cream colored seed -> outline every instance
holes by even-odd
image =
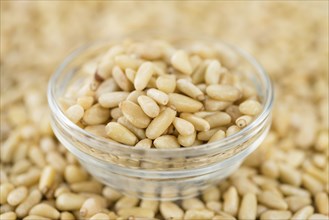
[[[8,204],[3,204],[5,205],[1,205],[0,208],[0,214],[3,213],[14,211],[15,207]]]
[[[262,106],[258,101],[252,100],[246,100],[239,105],[239,109],[242,114],[254,116],[254,115],[258,115],[262,110]]]
[[[152,76],[154,72],[153,65],[151,62],[144,62],[139,68],[136,74],[134,81],[134,85],[135,89],[141,91],[146,88],[146,87]]]
[[[147,90],[147,96],[148,96],[156,101],[158,104],[163,105],[167,105],[167,104],[169,100],[169,98],[167,94],[159,90],[151,88]]]
[[[99,98],[98,99],[99,104],[103,107],[106,108],[113,108],[118,106],[120,102],[125,101],[129,94],[128,92],[120,91],[116,91],[118,92],[113,92],[105,93],[101,94]]]
[[[66,181],[67,182],[71,184],[73,183],[85,181],[88,179],[88,174],[81,168],[76,165],[69,165],[65,167],[64,177]]]
[[[235,187],[231,187],[224,193],[223,197],[224,199],[223,208],[224,212],[228,213],[234,216],[236,216],[239,208],[239,200],[238,193]]]
[[[205,80],[206,84],[210,85],[213,84],[218,84],[219,82],[222,71],[221,68],[221,64],[216,60],[214,60],[209,63],[205,73]]]
[[[14,185],[10,183],[2,183],[0,186],[0,204],[2,205],[6,203],[7,203],[7,198],[11,191],[14,190]]]
[[[117,66],[115,66],[112,71],[112,75],[114,80],[119,87],[124,91],[126,91],[128,92],[133,90],[133,86],[131,82],[128,79],[123,71]]]
[[[204,209],[205,207],[205,206],[202,201],[197,198],[189,198],[191,199],[186,199],[182,201],[182,206],[185,210],[196,209]]]
[[[210,139],[220,128],[214,128],[206,131],[202,131],[198,133],[197,138],[199,140],[205,141],[209,141]]]
[[[97,67],[97,71],[96,75],[102,79],[106,79],[111,76],[112,69],[114,65],[114,64],[113,60],[103,58],[98,64]]]
[[[225,111],[227,113],[231,116],[232,120],[232,121],[236,121],[241,115],[240,110],[239,112],[239,107],[236,105],[231,105],[227,107]]]
[[[208,96],[216,100],[223,101],[233,102],[237,100],[241,97],[241,93],[240,92],[236,87],[228,85],[211,85],[206,88],[206,92]],[[241,113],[241,110],[240,111]]]
[[[104,137],[106,138],[107,136],[105,130],[105,125],[91,125],[86,127],[85,126],[85,130],[90,133],[91,133],[97,136]]]
[[[218,188],[214,186],[211,186],[209,187],[202,192],[202,197],[205,202],[214,201],[218,201],[220,198],[220,192]]]
[[[140,139],[142,139],[146,138],[145,131],[144,129],[138,128],[131,123],[130,123],[126,117],[122,116],[123,117],[118,118],[117,122],[129,130],[134,134]]]
[[[122,116],[123,116],[121,109],[118,107],[116,108],[111,109],[111,117],[116,120]]]
[[[47,154],[47,158],[46,158],[48,163],[60,173],[63,173],[67,164],[67,162],[59,152],[53,151],[55,152],[50,152]]]
[[[136,144],[138,140],[136,136],[130,131],[125,127],[118,123],[114,122],[111,122],[107,124],[105,130],[106,128],[106,134],[112,139],[118,142],[132,146]]]
[[[127,119],[128,121],[138,128],[146,128],[149,124],[151,120],[150,119],[144,112],[141,107],[133,102],[129,101],[124,101],[120,104],[120,108],[123,114]]]
[[[82,106],[78,104],[74,105],[68,108],[65,112],[66,116],[73,122],[76,123],[80,121],[84,114],[84,110]]]
[[[164,135],[155,139],[153,143],[156,148],[160,149],[164,149],[179,148],[180,146],[178,142],[176,137],[172,135]]]
[[[302,176],[302,185],[309,191],[313,194],[314,194],[323,190],[323,185],[316,179],[312,176],[306,173],[303,173]]]
[[[308,219],[314,212],[314,208],[311,206],[307,206],[297,211],[291,218],[291,220],[293,220]]]
[[[270,211],[265,211],[265,212],[261,214],[260,219],[263,220],[278,220],[278,219],[282,220],[286,220],[290,219],[290,218],[292,215],[290,211],[284,211],[268,210]]]
[[[189,147],[193,145],[195,143],[196,139],[196,132],[192,133],[194,134],[184,136],[182,135],[178,135],[178,143],[183,146],[185,147]]]
[[[84,196],[72,193],[64,193],[60,195],[59,195],[56,200],[56,208],[62,211],[70,211],[79,210],[82,205],[86,199]]]
[[[231,105],[231,102],[224,101],[220,101],[207,97],[204,102],[205,110],[210,111],[221,111],[225,109]]]
[[[237,118],[235,122],[238,127],[243,128],[250,124],[252,122],[253,118],[253,117],[246,115],[242,115],[244,116],[239,116],[241,117]]]
[[[148,149],[152,147],[152,140],[146,138],[141,140],[135,145],[135,148]]]
[[[197,131],[206,131],[210,129],[210,124],[204,119],[189,113],[181,113],[180,116],[180,118],[184,119],[192,123]]]
[[[13,205],[11,206],[16,206],[20,204],[26,198],[28,194],[28,190],[27,187],[23,186],[21,186],[11,191],[8,195],[7,200],[8,204]]]
[[[181,135],[185,136],[193,134],[195,131],[193,124],[186,120],[181,118],[176,117],[173,122],[173,124],[179,133]]]
[[[116,211],[117,210],[125,209],[136,207],[139,201],[139,199],[138,198],[126,196],[124,196],[120,198],[116,203],[114,207]]]
[[[261,170],[262,174],[268,177],[273,178],[278,178],[280,173],[279,174],[279,169],[277,163],[273,160],[267,160],[269,161],[265,161],[261,166]]]
[[[229,128],[227,128],[226,132],[226,136],[229,136],[234,134],[240,131],[240,128],[238,126],[234,125],[230,126]]]
[[[107,79],[100,84],[96,91],[95,96],[97,100],[100,96],[101,95],[105,93],[117,91],[119,88],[117,84],[116,83],[113,78],[108,78],[110,79]]]
[[[51,219],[46,217],[35,215],[29,215],[25,217],[24,216],[23,220],[51,220]]]
[[[4,163],[9,162],[11,162],[12,158],[13,158],[14,154],[15,151],[18,146],[18,143],[20,139],[20,136],[18,132],[12,132],[9,136],[1,146],[0,151],[1,149],[0,157],[2,162],[3,161]]]
[[[49,205],[41,203],[35,206],[30,210],[29,215],[33,215],[40,216],[52,219],[59,219],[60,215],[60,214],[56,209]]]
[[[206,220],[210,219],[214,216],[214,212],[206,209],[193,210],[191,209],[192,210],[187,210],[187,211],[184,216],[184,219],[187,220]]]
[[[90,181],[78,182],[74,183],[70,185],[70,188],[75,192],[80,192],[93,193],[98,194],[102,192],[102,188],[103,188],[102,184],[94,180],[88,180]]]
[[[83,97],[79,97],[77,100],[77,104],[79,105],[85,110],[91,107],[94,102],[94,98],[91,96],[81,96]]]
[[[192,82],[196,85],[201,83],[204,82],[204,75],[205,75],[204,73],[206,69],[207,65],[207,63],[203,61],[196,67],[197,68],[193,71],[192,76]]]
[[[130,68],[127,68],[125,71],[126,76],[131,83],[133,83],[136,75],[136,71]]]
[[[197,86],[185,79],[181,79],[177,80],[177,87],[181,92],[190,97],[197,100],[201,101],[205,99],[205,95],[203,93]]]
[[[55,182],[56,175],[56,171],[53,167],[49,166],[45,166],[47,167],[44,167],[42,173],[40,177],[39,184],[39,189],[43,194],[47,194],[52,187],[54,186]]]
[[[110,110],[102,107],[100,104],[96,104],[92,106],[92,107],[85,111],[83,118],[83,120],[86,124],[91,125],[96,125],[104,123],[109,120],[110,116]]]
[[[320,214],[315,214],[311,215],[308,219],[309,220],[328,220],[328,216]]]
[[[221,211],[217,213],[219,214],[217,215],[213,218],[211,219],[214,220],[235,220],[237,219],[233,216],[224,212]]]
[[[222,204],[218,201],[210,201],[206,203],[206,208],[210,210],[216,212],[214,213],[219,213],[222,207]]]
[[[179,50],[175,52],[171,58],[171,63],[175,69],[176,69],[183,73],[188,75],[192,74],[193,68],[192,70],[192,66],[189,60],[189,58],[186,52],[182,50]]]
[[[176,87],[176,79],[175,75],[162,75],[158,77],[156,81],[156,87],[161,91],[165,93],[171,93],[175,91]]]
[[[182,219],[184,215],[184,212],[179,206],[172,202],[161,202],[160,207],[160,212],[162,216],[166,219]]]
[[[140,207],[143,208],[150,210],[151,210],[155,213],[157,213],[159,208],[159,201],[151,200],[142,200],[140,204]]]
[[[304,189],[296,187],[286,184],[280,184],[279,189],[280,187],[280,190],[284,195],[289,196],[299,196],[308,197],[310,196],[310,192]]]
[[[212,135],[208,142],[209,143],[211,143],[222,139],[225,138],[226,135],[225,132],[219,129],[214,135]]]
[[[26,199],[16,208],[15,212],[16,212],[18,217],[21,218],[22,218],[27,215],[31,208],[40,202],[42,198],[42,195],[40,191],[36,189],[34,190],[32,190]]]
[[[213,114],[205,117],[204,119],[208,122],[211,128],[213,128],[227,125],[231,123],[231,119],[230,115],[224,112],[217,112]]]
[[[256,219],[257,211],[257,200],[256,195],[251,193],[248,193],[244,195],[242,199],[239,211],[238,218],[242,220],[245,219]]]
[[[40,167],[40,168],[45,166],[46,165],[46,161],[43,153],[40,148],[36,146],[32,146],[32,148],[31,146],[28,152],[28,155],[31,161],[39,167]]]
[[[309,197],[293,196],[289,196],[291,197],[286,197],[285,200],[288,205],[288,209],[294,212],[298,211],[299,209],[311,204],[312,201],[311,200]]]
[[[279,165],[280,175],[280,179],[282,182],[287,183],[294,186],[300,186],[302,181],[302,178],[300,172],[296,169],[292,167],[287,164],[281,164]]]
[[[319,213],[326,215],[329,215],[329,201],[328,194],[324,192],[320,192],[315,195],[315,205]]]
[[[159,115],[160,111],[160,109],[156,102],[151,98],[147,96],[143,95],[141,96],[139,96],[137,100],[140,106],[146,115],[152,118],[154,118]]]
[[[111,188],[106,186],[106,187],[103,188],[102,194],[107,200],[112,201],[116,201],[122,197],[122,194],[119,192]]]
[[[3,220],[16,220],[17,218],[16,213],[14,212],[4,212],[6,213],[2,213],[0,216],[0,219]]]
[[[202,109],[203,106],[201,102],[195,100],[187,96],[182,95],[177,93],[170,93],[169,96],[169,100],[168,105],[174,109],[179,112],[186,112],[191,113],[196,112]]]
[[[143,61],[134,58],[130,56],[126,55],[118,55],[114,57],[114,59],[115,63],[122,69],[132,68],[133,69],[137,69],[141,63]]]
[[[270,208],[282,210],[286,210],[288,207],[287,203],[279,196],[276,194],[270,191],[264,191],[258,195],[258,201],[262,204]]]
[[[138,103],[138,101],[137,101],[139,96],[147,94],[143,91],[139,91],[135,90],[136,91],[132,91],[128,96],[126,100],[131,101],[135,103]]]
[[[81,207],[79,212],[81,217],[87,218],[92,216],[98,213],[103,211],[106,207],[106,201],[104,198],[100,197],[98,199],[98,197],[96,198],[89,198],[86,200],[84,202]]]
[[[165,108],[157,117],[153,119],[149,125],[146,130],[146,136],[150,139],[155,139],[163,134],[170,125],[174,120],[177,112],[170,108]]]
[[[110,220],[110,216],[104,213],[98,213],[94,215],[89,219],[92,220]]]
[[[305,161],[303,164],[303,170],[307,171],[306,172],[314,177],[324,183],[327,183],[328,181],[328,179],[326,175],[326,171],[322,171],[322,170],[316,167],[309,161]]]
[[[124,218],[126,218],[132,216],[135,218],[153,218],[155,215],[154,211],[150,209],[138,207],[135,207],[131,208],[127,208],[121,209],[118,211],[118,215]]]

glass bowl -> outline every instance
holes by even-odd
[[[238,67],[244,69],[240,72],[254,84],[263,105],[263,110],[254,121],[237,133],[215,142],[186,148],[168,149],[139,149],[109,141],[85,131],[67,118],[60,107],[59,101],[72,81],[77,82],[87,77],[77,70],[84,67],[87,61],[95,58],[115,43],[120,42],[127,38],[120,36],[109,39],[97,41],[81,47],[68,56],[58,68],[50,79],[48,89],[48,100],[52,118],[52,128],[59,141],[73,154],[77,157],[81,164],[90,174],[103,183],[127,195],[134,196],[145,199],[166,200],[176,200],[195,196],[204,189],[224,179],[237,170],[245,158],[259,146],[269,131],[271,120],[271,113],[273,101],[273,88],[269,77],[261,66],[254,58],[243,50],[215,39],[209,39],[197,37],[170,35],[148,33],[130,35],[129,38],[138,41],[147,41],[151,39],[164,39],[172,43],[176,46],[184,48],[196,42],[200,42],[213,48],[224,48],[234,55],[239,63]]]

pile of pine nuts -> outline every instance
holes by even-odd
[[[39,220],[48,219],[58,219],[62,220],[79,219],[105,220],[110,219],[211,219],[215,220],[234,219],[291,219],[328,220],[329,167],[328,156],[328,71],[327,60],[328,52],[327,29],[328,25],[327,2],[318,3],[308,2],[281,2],[269,1],[262,3],[234,3],[234,7],[229,4],[220,2],[207,5],[200,2],[194,5],[190,3],[178,2],[180,14],[165,14],[166,9],[177,6],[158,2],[138,11],[139,20],[134,10],[141,5],[119,3],[89,2],[88,7],[75,1],[69,6],[67,2],[61,1],[52,6],[50,2],[34,1],[27,4],[23,2],[8,1],[1,4],[1,27],[2,51],[1,61],[0,134],[1,138],[0,189],[0,220],[23,219]],[[185,26],[190,26],[187,21],[191,20],[193,29],[212,33],[228,39],[246,43],[265,67],[273,79],[276,88],[276,101],[273,113],[273,125],[269,134],[259,149],[246,160],[240,169],[223,182],[206,190],[198,197],[175,202],[161,202],[142,200],[124,195],[96,181],[81,167],[77,161],[56,139],[51,129],[45,94],[48,77],[44,73],[51,73],[65,55],[66,50],[58,52],[59,48],[66,48],[77,41],[77,46],[94,38],[105,37],[98,32],[104,27],[104,21],[112,22],[105,35],[140,26],[139,22],[144,22],[148,28],[152,21],[156,27],[168,24],[149,17],[155,14],[152,18],[175,19]],[[75,24],[77,17],[84,28],[82,32]],[[198,23],[201,14],[208,25]],[[123,9],[132,13],[126,13],[123,20],[122,13]],[[218,15],[227,15],[225,22]],[[120,26],[112,23],[119,20]],[[80,99],[80,103],[89,101]]]
[[[205,143],[210,143],[224,138],[237,132],[252,122],[263,109],[255,86],[247,79],[241,75],[241,67],[238,73],[239,60],[235,51],[224,45],[215,49],[200,43],[190,44],[189,48],[179,49],[167,42],[154,40],[145,42],[127,42],[111,46],[108,51],[97,59],[87,63],[77,74],[86,75],[83,85],[72,82],[61,101],[63,110],[68,118],[82,128],[96,135],[107,138],[113,141],[139,148],[151,148],[164,149],[195,146]]]

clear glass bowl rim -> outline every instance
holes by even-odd
[[[195,156],[204,154],[215,149],[228,150],[235,147],[235,143],[249,135],[248,134],[270,116],[273,104],[274,96],[273,86],[269,76],[261,65],[257,61],[254,57],[244,50],[228,43],[212,38],[208,38],[200,35],[198,38],[193,37],[193,39],[204,39],[208,42],[215,42],[224,44],[237,52],[257,70],[261,74],[259,74],[261,81],[265,83],[266,91],[264,95],[264,104],[262,112],[247,126],[240,131],[230,136],[218,141],[190,147],[186,147],[171,149],[143,149],[135,148],[131,146],[107,141],[106,139],[95,135],[86,131],[78,126],[66,117],[55,98],[56,88],[55,84],[69,63],[79,56],[82,53],[95,46],[112,42],[116,40],[124,39],[129,37],[133,38],[134,34],[129,34],[127,35],[123,35],[111,36],[111,38],[93,41],[79,47],[69,54],[59,66],[49,80],[47,94],[48,102],[51,112],[58,118],[71,130],[80,136],[86,137],[84,140],[85,144],[99,150],[108,152],[119,151],[129,152],[133,154],[155,156],[159,155],[171,157],[183,153],[184,156]],[[104,146],[101,148],[97,147],[99,146]]]

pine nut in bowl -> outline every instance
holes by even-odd
[[[48,100],[52,115],[52,126],[55,134],[62,144],[77,157],[82,165],[98,180],[126,194],[146,199],[165,200],[175,200],[194,196],[206,188],[224,179],[237,169],[246,157],[258,147],[265,137],[271,124],[271,112],[273,100],[273,90],[269,77],[255,59],[242,50],[216,40],[195,37],[171,36],[155,33],[148,33],[95,42],[80,48],[67,57],[50,79],[48,90]]]

